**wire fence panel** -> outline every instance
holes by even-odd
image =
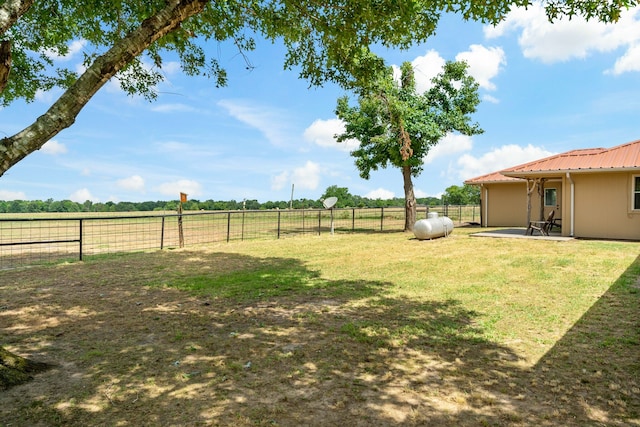
[[[351,208],[327,210],[316,209],[194,212],[179,214],[161,214],[112,216],[84,216],[60,215],[53,218],[0,215],[0,269],[13,268],[38,264],[82,260],[85,256],[192,246],[212,243],[254,239],[277,239],[295,236],[329,233],[399,231],[404,229],[405,212],[403,207],[383,208]],[[479,210],[477,206],[442,206],[438,207],[419,207],[417,219],[426,218],[429,212],[436,212],[459,223],[479,221]]]
[[[61,262],[60,261],[77,259],[80,247],[79,232],[79,224],[77,220],[49,219],[31,219],[19,218],[11,221],[0,221],[0,268],[25,265],[26,266],[36,263]]]
[[[92,219],[88,218],[78,220],[82,227],[82,255],[92,255],[155,249],[160,247],[161,229],[163,217],[152,216],[148,217],[125,217]]]
[[[480,223],[480,210],[478,205],[444,205],[442,206],[437,206],[422,208],[421,210],[427,214],[430,212],[435,212],[439,214],[439,216],[447,216],[455,223]]]

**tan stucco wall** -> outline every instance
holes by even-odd
[[[575,200],[574,235],[580,237],[623,239],[631,239],[636,240],[640,239],[640,211],[631,211],[631,182],[633,174],[629,173],[584,173],[571,175],[574,182]],[[565,193],[569,192],[569,187],[565,187]],[[564,197],[565,201],[570,201],[569,197]],[[567,180],[567,186],[571,184]]]
[[[510,226],[527,227],[527,196],[526,183],[485,184],[481,192],[482,203],[484,208],[488,196],[488,209],[483,211],[483,225],[491,227],[505,227]],[[537,220],[539,215],[539,200],[536,192],[532,200],[532,220]]]
[[[492,227],[512,226],[525,227],[528,225],[527,220],[527,191],[525,183],[506,183],[502,184],[489,184],[484,186],[488,191],[489,206],[488,207],[488,222],[484,219],[484,225]],[[562,203],[563,193],[561,180],[545,183],[545,188],[556,188],[558,207],[545,207],[543,219],[547,217],[551,209],[556,210],[556,218],[562,218]],[[540,197],[536,189],[532,195],[531,206],[531,220],[540,220]],[[481,195],[484,204],[487,195],[486,192],[482,190]]]
[[[546,183],[544,188],[557,188],[559,207],[556,207],[556,218],[562,218],[562,235],[571,236],[572,229],[571,200],[571,180],[574,183],[574,195],[573,236],[587,238],[627,239],[640,240],[640,210],[633,211],[631,203],[633,173],[610,172],[608,173],[572,173],[570,179],[565,176]],[[527,207],[526,183],[501,183],[499,184],[486,184],[482,187],[481,196],[483,207],[483,225],[491,227],[507,227],[511,226],[526,227]],[[532,198],[532,220],[539,220],[540,199],[535,191]],[[547,215],[551,207],[547,207],[544,214]]]

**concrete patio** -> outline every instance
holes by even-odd
[[[521,228],[508,228],[495,230],[483,231],[469,235],[473,237],[483,237],[506,238],[513,238],[532,239],[541,240],[564,241],[574,240],[573,237],[562,236],[558,233],[550,233],[549,237],[537,234],[532,236],[530,235],[525,235],[526,227]]]

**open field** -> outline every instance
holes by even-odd
[[[311,209],[240,211],[190,211],[179,217],[175,212],[87,213],[0,214],[0,269],[30,266],[38,264],[77,260],[82,260],[85,255],[108,254],[167,248],[188,247],[225,241],[257,239],[278,239],[284,237],[330,233],[333,225],[334,232],[389,231],[402,231],[404,227],[404,208],[394,208],[335,209],[333,213],[328,210]],[[458,223],[474,221],[479,214],[478,206],[441,206],[428,208],[420,206],[419,217],[426,217],[428,210],[449,215],[452,220]]]
[[[411,425],[456,426],[640,426],[640,242],[555,241],[469,237],[474,228],[456,228],[451,237],[421,242],[404,233],[313,235],[298,239],[235,241],[190,249],[92,257],[83,262],[0,271],[0,343],[11,351],[56,365],[27,384],[0,392],[0,425],[25,426],[85,425],[358,426]]]

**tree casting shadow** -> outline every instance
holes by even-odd
[[[638,415],[638,395],[628,378],[638,378],[638,338],[637,293],[628,278],[639,273],[638,260],[584,316],[533,368],[523,368],[518,355],[507,347],[488,340],[476,320],[480,314],[466,309],[457,301],[418,301],[388,297],[389,282],[327,280],[295,259],[258,258],[235,254],[181,251],[117,257],[113,259],[65,266],[65,274],[56,274],[58,267],[39,270],[42,282],[17,293],[16,301],[33,310],[44,310],[45,321],[23,329],[15,326],[20,322],[1,315],[4,341],[61,366],[37,377],[33,383],[11,389],[0,396],[0,418],[19,424],[75,425],[80,423],[115,424],[136,421],[144,425],[183,425],[206,424],[229,425],[553,425],[581,425],[598,422],[621,425]],[[4,280],[20,282],[23,272],[4,273]],[[197,297],[166,285],[197,292]]]

